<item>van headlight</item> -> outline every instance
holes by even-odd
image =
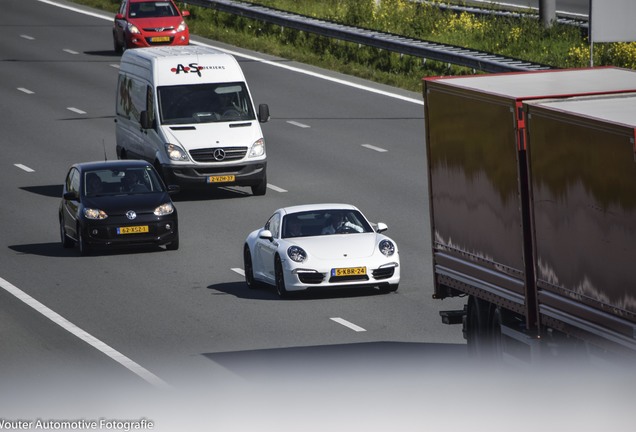
[[[265,155],[265,142],[263,138],[261,138],[255,142],[252,146],[250,151],[248,157],[257,157]]]
[[[188,159],[187,153],[180,147],[176,145],[167,143],[169,144],[165,144],[165,148],[168,156],[170,160],[177,161],[187,161]]]

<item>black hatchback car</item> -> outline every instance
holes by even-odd
[[[169,250],[179,249],[178,217],[176,209],[169,194],[178,190],[178,186],[166,187],[152,165],[142,160],[114,160],[112,161],[79,163],[71,166],[66,177],[59,212],[60,235],[63,247],[70,248],[78,242],[81,255],[88,255],[95,246],[138,245],[164,245]]]

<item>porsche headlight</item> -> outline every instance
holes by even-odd
[[[392,256],[395,252],[395,247],[394,243],[388,240],[384,239],[379,244],[379,249],[381,253],[387,257]]]
[[[159,206],[154,210],[154,214],[158,216],[162,216],[170,214],[174,212],[174,206],[170,203],[166,203]]]
[[[88,219],[97,220],[102,220],[107,218],[109,216],[102,210],[89,208],[85,208],[83,212],[85,217]]]
[[[301,263],[305,261],[307,257],[307,255],[305,251],[301,248],[297,246],[290,246],[287,251],[287,254],[291,260]]]
[[[188,157],[185,151],[178,146],[173,144],[165,144],[165,148],[168,156],[171,160],[178,161],[187,161]]]
[[[265,142],[263,138],[261,138],[255,142],[254,143],[251,148],[249,155],[249,157],[256,157],[263,156],[265,153]]]
[[[186,30],[187,29],[187,25],[186,25],[185,21],[182,21],[178,27],[177,30],[177,32],[182,32]]]

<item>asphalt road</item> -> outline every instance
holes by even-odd
[[[492,426],[481,406],[485,374],[470,374],[460,327],[441,324],[438,311],[461,307],[462,301],[433,302],[425,170],[423,107],[420,94],[385,87],[209,41],[195,40],[234,52],[245,72],[256,104],[268,102],[273,119],[263,127],[267,143],[269,189],[265,197],[252,197],[248,189],[228,188],[206,194],[182,193],[175,198],[180,218],[181,248],[170,252],[158,249],[108,252],[86,257],[60,246],[57,217],[62,181],[71,163],[115,157],[114,104],[119,57],[112,51],[111,23],[103,13],[89,15],[36,0],[4,0],[0,36],[0,123],[2,204],[0,214],[0,422],[14,419],[64,421],[92,420],[151,421],[156,431],[419,430],[422,423],[433,429],[509,430],[505,420]],[[243,281],[241,250],[246,234],[262,225],[276,207],[315,202],[348,202],[359,206],[373,222],[384,221],[401,249],[402,279],[398,293],[385,295],[366,291],[309,296],[280,301],[273,289],[249,290]],[[456,418],[453,399],[468,396],[472,390],[480,392],[467,416]],[[518,378],[507,377],[489,396],[495,398]],[[91,429],[74,423],[62,430]],[[583,426],[597,424],[583,416]],[[126,430],[122,425],[100,429]]]

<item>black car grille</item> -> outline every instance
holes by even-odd
[[[391,278],[394,274],[395,268],[393,267],[390,267],[386,268],[382,268],[373,270],[372,273],[374,279],[378,280]]]
[[[324,275],[321,273],[298,273],[298,277],[301,283],[310,284],[320,284],[324,279]]]
[[[192,150],[189,152],[194,161],[203,163],[218,162],[223,162],[239,160],[243,159],[247,152],[247,147],[227,147],[223,148],[212,148]]]

